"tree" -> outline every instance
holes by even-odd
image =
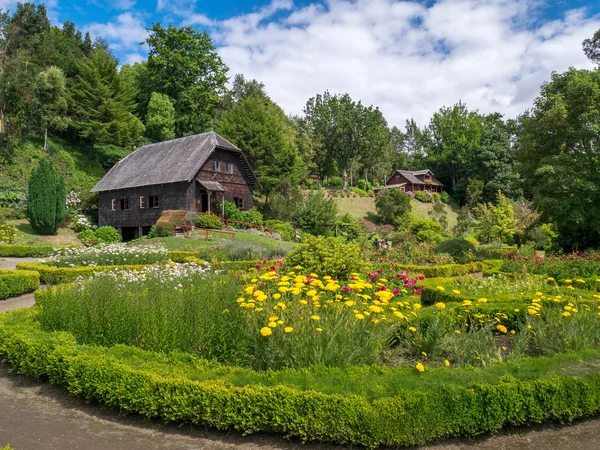
[[[533,207],[531,202],[521,199],[514,204],[514,209],[516,224],[515,239],[516,243],[519,248],[523,244],[528,233],[536,223],[540,217],[540,213],[535,209]]]
[[[44,151],[47,151],[47,146],[48,128],[60,131],[65,130],[69,124],[69,119],[66,114],[68,109],[66,83],[62,70],[56,67],[50,67],[45,71],[41,72],[37,75],[33,89],[33,112],[37,115],[40,126],[44,134]]]
[[[175,111],[176,122],[175,131],[178,137],[206,131],[211,127],[215,108],[219,104],[220,96],[226,91],[227,73],[228,69],[219,56],[211,38],[206,32],[200,33],[189,27],[176,27],[172,25],[165,29],[157,22],[149,29],[150,35],[146,40],[149,50],[147,65],[151,88],[155,92],[167,95],[172,100]]]
[[[304,111],[314,130],[315,136],[322,142],[325,155],[336,163],[341,173],[343,181],[343,189],[347,190],[348,170],[353,162],[363,159],[370,161],[380,152],[391,147],[389,132],[387,125],[380,111],[372,106],[366,107],[359,102],[354,102],[348,94],[332,96],[327,90],[323,95],[319,94],[307,102]]]
[[[533,108],[519,118],[518,155],[525,186],[535,205],[542,213],[542,221],[556,224],[560,236],[559,243],[566,251],[600,246],[600,133],[600,70],[577,70],[572,68],[563,74],[554,73],[549,82],[542,86],[540,94],[534,102]]]
[[[57,174],[55,168],[49,160],[45,159],[41,159],[38,166],[33,172],[29,181],[28,204],[28,215],[31,226],[38,234],[55,234],[64,219],[66,212],[66,191],[64,179]]]
[[[488,242],[493,239],[498,239],[504,241],[511,240],[517,230],[517,223],[515,217],[514,209],[509,199],[507,198],[499,191],[497,195],[496,205],[492,203],[486,204],[481,204],[474,210],[476,219],[475,228],[477,230],[479,240],[483,242]]]
[[[428,213],[429,217],[433,220],[440,224],[444,229],[448,228],[447,212],[442,201],[439,199],[434,199],[432,209]]]
[[[328,236],[333,235],[337,221],[338,211],[336,201],[332,198],[326,198],[322,192],[318,192],[309,195],[302,204],[297,209],[294,215],[294,222],[298,228],[305,232],[315,235],[324,235]]]
[[[79,135],[89,142],[88,158],[92,159],[95,142],[111,143],[120,146],[130,146],[138,140],[144,130],[144,126],[132,113],[136,107],[133,98],[135,93],[122,87],[116,70],[116,62],[105,49],[101,46],[94,50],[92,56],[80,64],[79,72],[73,85],[70,90],[71,110],[74,125],[78,129]]]
[[[600,65],[600,29],[594,33],[592,38],[585,39],[582,44],[583,50],[586,56],[592,61]]]
[[[146,128],[147,134],[152,140],[161,141],[174,139],[175,135],[175,111],[169,97],[163,94],[153,92],[148,107],[148,111],[146,117]]]
[[[376,210],[379,221],[384,224],[394,225],[395,227],[399,227],[406,219],[411,210],[410,197],[399,189],[384,189],[381,195],[377,196],[375,199]]]

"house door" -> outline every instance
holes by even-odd
[[[208,194],[205,190],[201,195],[201,212],[206,212],[208,211],[209,203]]]

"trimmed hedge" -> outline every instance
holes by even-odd
[[[0,257],[45,257],[49,256],[53,254],[56,247],[50,246],[11,245],[6,245],[2,244],[0,247]]]
[[[14,270],[0,270],[0,299],[8,298],[20,295],[28,292],[32,292],[39,288],[40,282],[40,277],[39,273],[35,271]]]
[[[451,264],[432,266],[425,266],[398,264],[382,263],[373,264],[373,269],[387,271],[391,269],[397,272],[408,270],[409,274],[413,276],[420,274],[428,278],[448,277],[459,276],[468,274],[481,272],[492,265],[486,262],[487,261],[481,262],[479,261],[466,264]]]
[[[131,269],[133,270],[142,268],[145,265],[131,265],[109,266],[101,266],[69,267],[56,267],[50,266],[44,263],[37,262],[29,263],[28,262],[16,264],[17,271],[34,271],[38,272],[41,283],[46,284],[57,284],[75,282],[79,276],[88,277],[92,275],[96,272],[100,272],[115,269]]]
[[[129,412],[170,422],[186,422],[224,429],[234,429],[244,433],[271,432],[308,441],[320,441],[374,448],[380,446],[412,446],[435,440],[457,436],[470,436],[497,431],[505,427],[552,421],[564,423],[600,412],[600,373],[592,369],[600,357],[598,350],[538,359],[543,371],[537,379],[522,379],[522,369],[533,366],[531,358],[484,369],[428,369],[422,374],[416,374],[413,368],[384,369],[378,374],[373,373],[376,382],[400,376],[422,380],[423,388],[401,389],[393,396],[370,399],[358,394],[330,394],[293,385],[240,382],[236,385],[226,378],[236,372],[252,377],[250,370],[217,366],[189,356],[162,355],[117,345],[111,349],[77,345],[72,335],[64,332],[42,332],[34,320],[35,311],[14,311],[0,318],[0,356],[22,374],[38,378],[44,376],[61,385],[70,393]],[[342,372],[322,368],[302,371],[272,372],[267,378],[285,375],[302,380],[342,375]],[[475,382],[460,385],[453,382],[457,376],[473,379],[491,379],[497,380],[489,383]],[[368,372],[370,368],[348,368],[349,377]],[[195,380],[185,376],[192,366],[202,374]],[[570,365],[578,367],[578,376],[566,376]],[[442,382],[445,373],[449,382]]]

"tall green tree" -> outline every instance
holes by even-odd
[[[57,67],[51,67],[37,75],[33,89],[33,112],[37,117],[40,126],[44,134],[44,151],[47,151],[47,147],[48,129],[53,129],[61,131],[66,129],[70,123],[67,113],[68,106],[66,84],[65,77],[61,69]]]
[[[585,39],[582,44],[584,52],[589,59],[599,65],[600,65],[600,29],[593,34],[592,38]]]
[[[375,199],[376,210],[379,221],[384,224],[393,225],[398,228],[401,224],[406,223],[411,209],[410,197],[405,193],[398,189],[384,189],[381,195],[377,196]]]
[[[525,187],[533,199],[535,205],[542,213],[542,221],[555,223],[560,235],[559,242],[565,250],[600,246],[600,70],[578,70],[571,68],[566,73],[553,73],[550,81],[542,86],[540,94],[535,100],[532,109],[520,117],[520,130],[518,140],[518,157],[521,163]]]
[[[73,85],[70,90],[70,105],[73,122],[81,137],[88,141],[88,158],[93,158],[95,142],[109,143],[121,146],[131,146],[139,139],[144,129],[143,125],[139,119],[132,114],[135,108],[134,97],[135,93],[122,87],[116,70],[116,62],[102,46],[96,48],[91,57],[82,62],[79,67],[79,72]]]
[[[176,114],[176,137],[207,131],[211,127],[215,109],[220,101],[220,96],[226,91],[227,73],[228,69],[219,56],[211,38],[206,32],[200,33],[189,27],[176,27],[170,24],[166,29],[156,22],[149,30],[150,34],[146,41],[149,48],[147,66],[152,90],[169,96],[173,103]]]
[[[148,107],[148,111],[146,117],[146,128],[147,134],[152,140],[161,141],[174,139],[175,135],[175,111],[171,102],[168,96],[154,92],[151,97]]]
[[[41,159],[37,167],[33,171],[29,180],[28,199],[28,217],[33,230],[40,234],[55,234],[64,219],[66,212],[66,191],[64,178],[58,175],[52,163],[46,159]]]

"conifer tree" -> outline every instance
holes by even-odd
[[[58,175],[52,163],[46,159],[41,159],[38,166],[33,172],[29,181],[28,206],[28,215],[31,226],[38,234],[55,234],[64,219],[66,211],[66,190],[63,177]]]

